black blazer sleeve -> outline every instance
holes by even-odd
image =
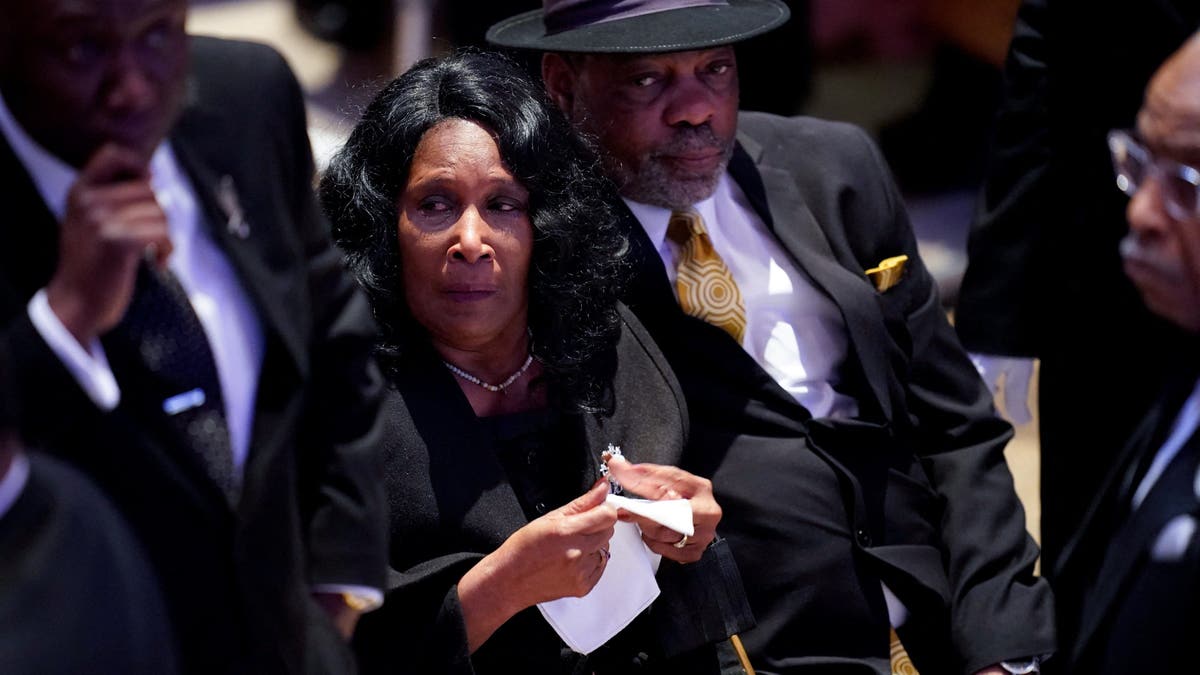
[[[899,249],[910,256],[909,280],[913,293],[907,298],[898,293],[907,341],[907,372],[902,372],[907,419],[896,420],[898,427],[911,435],[908,442],[916,453],[943,506],[940,526],[951,593],[950,610],[951,645],[963,672],[971,673],[1000,661],[1053,652],[1056,646],[1053,599],[1048,583],[1033,574],[1039,550],[1025,529],[1025,516],[1003,453],[1012,435],[1011,426],[996,415],[989,392],[964,352],[943,310],[935,283],[919,256],[903,203],[877,151],[868,143],[880,194],[886,195],[886,216],[878,222],[889,224],[892,234],[876,239],[895,239]],[[850,240],[871,241],[867,231]],[[885,252],[880,249],[860,263],[876,259]],[[889,299],[884,295],[879,298],[889,316]]]
[[[343,266],[341,254],[332,242],[329,224],[316,203],[312,188],[313,170],[302,96],[297,81],[278,55],[278,99],[287,132],[279,149],[291,170],[289,207],[307,259],[307,290],[312,311],[311,332],[308,337],[311,371],[302,436],[301,472],[307,472],[307,492],[309,564],[311,583],[356,584],[382,589],[386,555],[386,505],[381,482],[383,432],[381,414],[384,383],[372,356],[377,331],[366,299]]]
[[[199,108],[181,121],[177,142],[187,141],[211,174],[197,184],[226,172],[234,177],[253,232],[241,243],[218,226],[213,233],[223,242],[252,297],[259,298],[259,311],[269,343],[259,384],[254,451],[261,451],[274,425],[294,424],[297,475],[307,555],[306,573],[311,584],[352,584],[383,589],[386,557],[385,499],[379,479],[382,463],[380,408],[384,386],[372,356],[376,332],[367,301],[344,267],[312,189],[314,172],[302,91],[282,55],[261,45],[193,38],[193,95]],[[295,367],[276,367],[290,356]]]
[[[1046,41],[1047,15],[1046,0],[1028,0],[1020,8],[1005,68],[1005,100],[995,124],[990,170],[983,189],[980,209],[971,228],[968,249],[970,263],[963,280],[957,305],[956,327],[963,344],[973,352],[1031,357],[1039,355],[1038,337],[1042,314],[1046,309],[1044,279],[1036,272],[1043,269],[1039,255],[1044,255],[1041,244],[1046,228],[1054,226],[1045,206],[1053,199],[1050,176],[1053,139],[1048,101],[1051,59]]]
[[[831,272],[816,277],[838,292],[830,294],[851,320],[847,330],[869,386],[901,444],[917,455],[942,508],[936,518],[950,590],[951,662],[968,673],[1006,659],[1049,652],[1055,648],[1053,605],[1049,585],[1032,574],[1038,549],[1025,530],[1024,514],[1002,451],[1012,435],[1011,427],[994,413],[991,396],[962,348],[943,310],[935,283],[920,258],[904,204],[876,147],[862,131],[846,125],[809,120],[788,120],[742,114],[740,128],[763,146],[759,166],[788,170],[839,264],[858,277],[856,283],[840,283]],[[903,254],[909,257],[903,281],[884,293],[875,292],[862,272],[883,259]],[[776,228],[785,244],[789,220],[772,205]]]

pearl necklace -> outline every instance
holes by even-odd
[[[529,368],[533,361],[533,357],[531,353],[527,358],[522,366],[514,373],[499,384],[492,384],[484,381],[447,361],[443,360],[444,365],[453,373],[459,377],[467,381],[475,384],[489,391],[504,393],[506,389],[518,380]]]

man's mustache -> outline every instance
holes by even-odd
[[[670,141],[664,146],[659,147],[652,153],[652,157],[669,156],[708,150],[726,151],[732,144],[728,141],[723,140],[716,135],[708,123],[696,126],[686,126],[675,129]]]
[[[1182,261],[1168,259],[1161,248],[1148,246],[1135,234],[1131,232],[1122,239],[1119,246],[1119,252],[1123,260],[1140,264],[1151,269],[1168,278],[1182,283],[1186,281],[1187,275],[1185,267]]]

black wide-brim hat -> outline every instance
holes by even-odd
[[[486,38],[491,44],[504,47],[557,52],[595,53],[660,53],[704,49],[739,42],[771,30],[785,22],[789,16],[789,9],[779,0],[543,0],[543,9],[526,12],[498,22],[487,31]]]

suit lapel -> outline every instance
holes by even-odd
[[[1091,562],[1090,557],[1095,554],[1093,543],[1097,538],[1105,540],[1112,535],[1112,509],[1121,509],[1128,504],[1120,505],[1117,500],[1131,497],[1133,488],[1124,484],[1131,469],[1145,454],[1157,451],[1169,433],[1174,417],[1195,382],[1195,377],[1181,377],[1172,381],[1167,391],[1152,406],[1115,460],[1081,522],[1081,526],[1065,546],[1053,573],[1056,578],[1062,578],[1066,575],[1078,575]]]
[[[624,301],[634,312],[669,357],[678,377],[691,396],[702,395],[706,392],[687,387],[692,368],[705,373],[703,380],[704,387],[711,386],[713,381],[730,382],[729,389],[741,392],[755,392],[759,400],[771,403],[771,407],[783,411],[786,417],[808,419],[807,412],[761,368],[753,358],[723,330],[704,321],[684,314],[679,306],[657,250],[632,212],[621,202],[620,209],[630,243],[630,264],[635,268],[631,283],[624,295]],[[695,400],[689,399],[689,404],[696,404]]]
[[[1171,518],[1196,510],[1197,498],[1193,487],[1200,458],[1200,434],[1194,433],[1160,477],[1144,501],[1107,540],[1102,548],[1103,561],[1090,592],[1085,599],[1081,621],[1077,652],[1081,652],[1108,616],[1110,609],[1131,577],[1146,561],[1151,545]],[[1157,406],[1154,427],[1150,427],[1140,443],[1132,444],[1107,481],[1106,492],[1110,501],[1106,508],[1118,513],[1126,507],[1135,486],[1123,490],[1126,475],[1130,466],[1137,464],[1144,453],[1157,453],[1173,422],[1179,406],[1178,396],[1169,396],[1164,399],[1168,404]],[[1086,527],[1096,529],[1088,535],[1106,537],[1104,522],[1090,512]],[[1077,555],[1074,548],[1067,553]]]
[[[12,307],[23,306],[36,291],[44,286],[53,274],[57,260],[59,224],[43,201],[31,177],[0,133],[0,191],[5,197],[5,210],[0,219],[0,272],[7,283],[6,293],[12,293]],[[12,311],[5,297],[5,313]]]
[[[683,313],[679,308],[658,252],[637,219],[624,202],[619,201],[619,215],[623,220],[630,247],[628,261],[634,272],[631,276],[629,287],[624,295],[626,304],[640,316],[649,319]]]
[[[631,463],[651,463],[663,465],[679,465],[681,447],[662,447],[640,443],[635,429],[623,413],[626,407],[619,405],[612,418],[606,418],[591,413],[567,416],[568,420],[577,421],[581,427],[582,446],[589,457],[589,463],[595,466],[597,472],[594,477],[586,478],[584,488],[589,487],[599,473],[601,454],[611,445],[620,448],[623,456]]]
[[[761,148],[751,139],[742,135],[728,170],[758,213],[789,254],[800,271],[837,306],[845,322],[850,346],[861,364],[871,391],[886,419],[892,419],[892,406],[887,383],[891,373],[878,327],[885,323],[866,277],[839,264],[826,236],[805,203],[790,172],[761,163]]]
[[[279,301],[296,290],[289,287],[295,279],[276,276],[264,261],[270,258],[261,248],[272,246],[268,232],[254,232],[254,223],[246,222],[237,193],[237,185],[235,173],[222,171],[220,160],[206,154],[203,149],[217,149],[225,156],[236,156],[236,152],[229,151],[215,114],[198,106],[192,106],[186,112],[170,138],[177,158],[191,180],[203,213],[206,228],[219,248],[224,251],[239,277],[243,288],[252,300],[265,332],[275,334],[280,339],[298,372],[307,373],[307,365],[305,339],[294,317],[288,316],[289,304]]]

